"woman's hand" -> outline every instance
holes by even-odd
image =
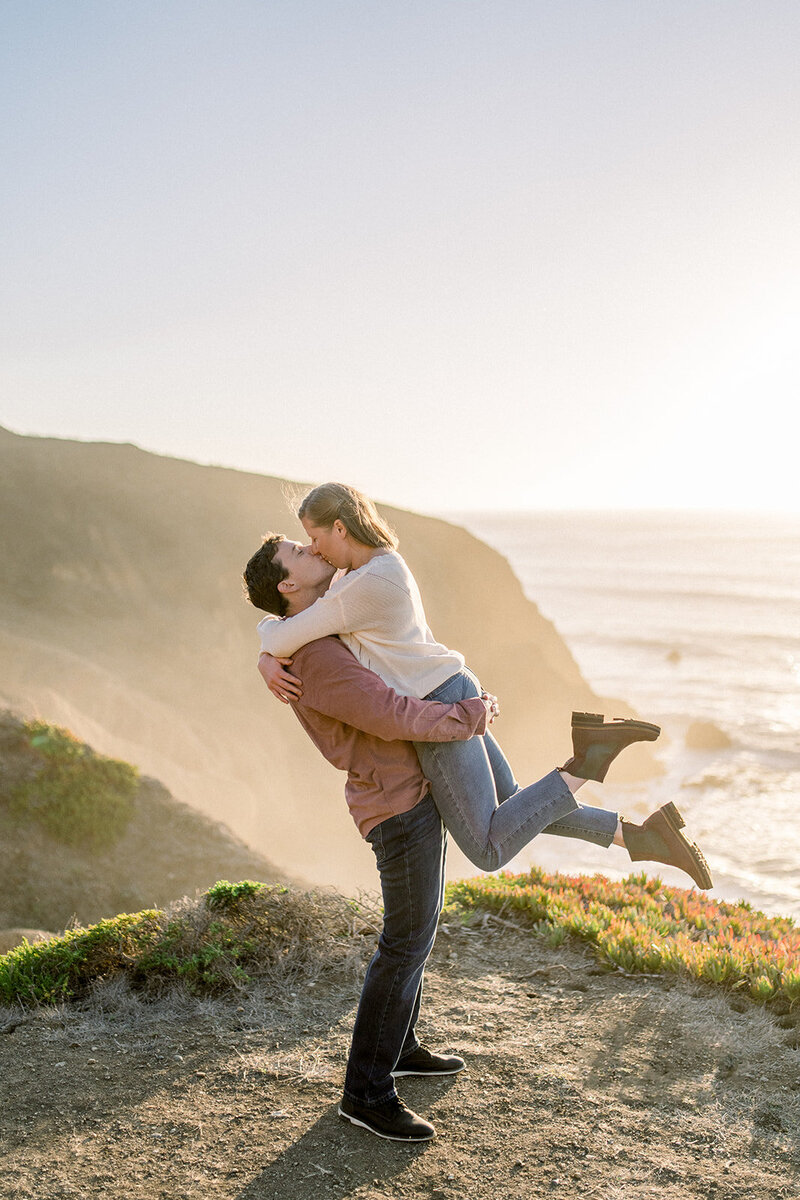
[[[274,696],[285,704],[302,696],[301,680],[283,668],[290,666],[293,660],[289,658],[276,658],[266,652],[262,652],[258,661],[258,669],[269,689]]]
[[[487,724],[492,724],[500,711],[499,703],[497,697],[487,692],[483,691],[481,696],[487,711]]]

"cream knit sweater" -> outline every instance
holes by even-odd
[[[346,573],[337,571],[327,592],[305,611],[282,619],[266,616],[258,625],[262,649],[277,657],[288,657],[308,642],[336,633],[362,664],[377,674],[399,694],[422,698],[464,667],[463,656],[436,641],[428,627],[418,587],[404,560],[396,551],[374,556],[361,568]]]

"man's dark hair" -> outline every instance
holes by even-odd
[[[243,579],[246,595],[253,606],[264,611],[281,617],[287,614],[287,603],[285,597],[278,589],[278,584],[290,574],[274,557],[277,548],[285,540],[282,534],[266,534],[263,539],[261,547],[248,561],[243,574]]]

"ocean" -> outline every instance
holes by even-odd
[[[600,695],[625,698],[645,718],[661,724],[664,733],[654,748],[665,773],[644,785],[587,784],[578,799],[616,809],[636,821],[667,800],[674,800],[687,820],[687,832],[704,849],[716,884],[711,896],[731,900],[744,899],[766,912],[800,917],[800,515],[568,512],[447,515],[506,556],[529,598],[561,633],[587,680]],[[605,851],[570,840],[541,836],[508,867],[520,871],[534,863],[551,870],[601,872],[617,879],[634,869],[621,850]],[[687,746],[687,732],[694,722],[712,722],[730,742],[711,750]],[[669,868],[657,869],[665,882],[687,886],[686,876]]]

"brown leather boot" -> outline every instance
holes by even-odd
[[[700,849],[681,832],[685,822],[674,804],[670,802],[652,814],[640,826],[621,819],[624,843],[632,861],[654,861],[677,867],[687,873],[700,888],[707,889],[713,886],[708,865]]]
[[[657,725],[631,719],[615,719],[606,723],[602,714],[572,712],[572,733],[573,755],[560,769],[579,778],[602,782],[611,763],[625,747],[635,742],[656,740],[662,729]]]

